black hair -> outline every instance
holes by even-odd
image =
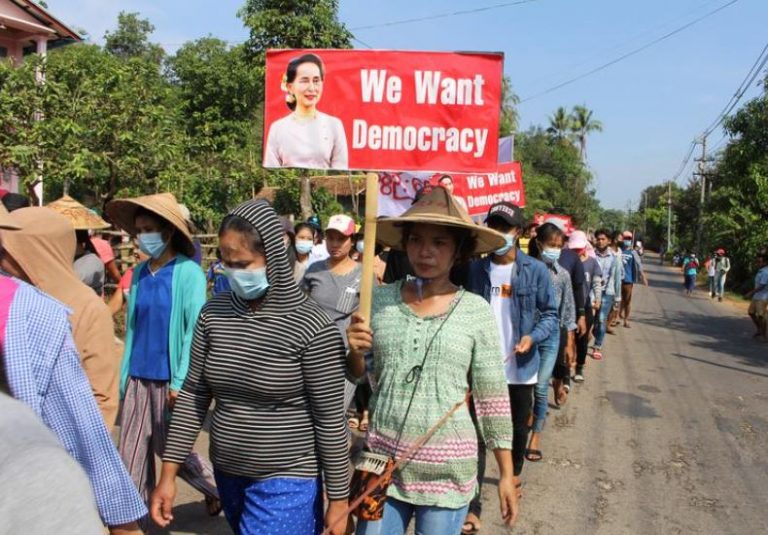
[[[28,207],[32,206],[28,198],[20,194],[14,193],[7,193],[2,199],[2,203],[8,212],[12,212],[19,209]]]
[[[188,243],[183,234],[172,224],[167,220],[158,214],[142,207],[138,207],[134,214],[134,221],[141,216],[149,218],[156,222],[160,228],[161,232],[169,228],[173,231],[170,240],[170,245],[174,252],[186,254]]]
[[[294,236],[299,234],[298,233],[302,230],[307,229],[312,233],[314,239],[314,237],[316,232],[316,228],[310,224],[305,222],[302,222],[297,224],[294,228]]]
[[[457,259],[454,265],[462,265],[468,263],[474,255],[477,241],[475,234],[469,229],[460,227],[448,226],[444,226],[452,237],[457,248]],[[402,239],[401,246],[406,251],[406,245],[416,223],[404,223],[402,229]]]
[[[450,180],[451,180],[452,184],[454,182],[452,176],[448,174],[443,174],[438,178],[437,182],[439,185],[441,181],[446,178]]]
[[[286,69],[285,78],[285,83],[293,83],[296,79],[298,68],[301,64],[307,63],[311,63],[319,67],[321,80],[324,80],[325,72],[324,65],[321,59],[317,55],[309,53],[293,59],[289,62]],[[287,107],[293,111],[296,107],[296,102],[292,95],[287,95],[286,100]]]
[[[77,244],[83,245],[84,250],[90,253],[97,254],[97,252],[91,240],[87,230],[77,229],[75,232],[76,236],[76,240]]]
[[[599,235],[603,235],[606,236],[610,241],[611,237],[611,233],[608,229],[602,228],[598,229],[594,232],[594,236],[596,239]]]
[[[226,231],[234,231],[244,235],[247,241],[248,245],[252,252],[266,256],[266,249],[262,237],[256,228],[246,219],[237,215],[228,215],[222,220],[218,234],[220,238]]]
[[[563,231],[558,227],[552,223],[544,223],[536,228],[536,238],[529,243],[529,254],[534,257],[540,259],[541,251],[539,245],[547,242],[552,238],[556,236],[564,236]]]

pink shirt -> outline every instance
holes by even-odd
[[[114,260],[115,258],[114,252],[111,245],[108,241],[101,238],[91,237],[91,242],[96,250],[96,252],[99,257],[105,265]]]
[[[343,124],[340,119],[318,111],[313,119],[300,119],[293,113],[274,122],[270,127],[267,139],[267,146],[265,156],[265,167],[286,167],[310,169],[331,169],[344,170],[348,169],[348,146]]]

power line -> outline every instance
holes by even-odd
[[[695,139],[691,143],[687,154],[684,158],[678,170],[675,174],[671,179],[672,182],[676,182],[683,173],[691,161],[695,148],[698,143]]]
[[[745,93],[768,62],[768,43],[767,43],[734,94],[724,108],[715,121],[703,132],[702,136],[707,137],[720,125],[733,110]]]
[[[592,75],[618,63],[647,49],[683,31],[738,2],[740,0],[730,0],[729,2],[709,12],[680,27],[663,35],[658,38],[595,68],[583,73],[545,90],[525,98],[519,102],[522,103],[535,99],[555,91]]]
[[[519,5],[535,2],[539,0],[516,0],[518,1],[506,2],[488,6],[471,9],[415,18],[398,20],[375,24],[350,28],[351,31],[365,30],[414,23],[470,14]]]
[[[358,38],[353,36],[352,39],[363,45],[365,47],[369,49],[372,49],[373,47],[364,41]]]

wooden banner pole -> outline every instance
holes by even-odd
[[[369,172],[366,176],[366,195],[364,229],[364,245],[359,314],[365,318],[365,323],[370,324],[370,318],[374,277],[374,269],[376,238],[376,224],[378,212],[378,195],[379,191],[378,174]]]

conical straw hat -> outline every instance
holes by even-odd
[[[71,222],[75,230],[88,230],[105,229],[111,226],[97,214],[68,195],[66,195],[61,198],[46,205],[46,207],[58,213],[67,217]]]
[[[407,223],[419,223],[464,228],[471,230],[476,240],[476,247],[473,253],[478,254],[488,253],[504,246],[506,242],[504,235],[489,228],[476,225],[465,210],[459,206],[445,188],[437,187],[430,192],[426,194],[415,203],[400,217],[382,218],[377,223],[377,241],[385,246],[402,250],[402,235],[403,225]]]
[[[155,214],[169,223],[177,230],[184,239],[184,250],[180,252],[191,258],[195,253],[193,240],[174,195],[170,193],[163,193],[133,198],[112,200],[106,206],[106,214],[115,225],[133,236],[138,234],[135,224],[135,215],[138,208],[143,208]]]

